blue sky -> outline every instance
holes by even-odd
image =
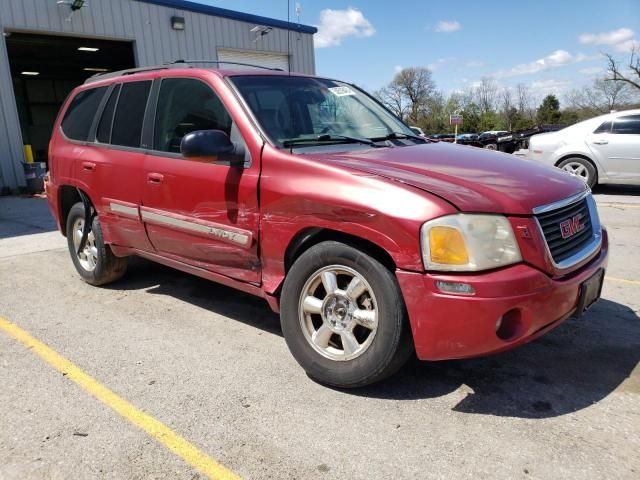
[[[624,59],[631,45],[640,42],[640,0],[485,0],[481,2],[467,0],[451,1],[323,1],[301,0],[301,23],[318,26],[320,30],[316,37],[316,65],[318,74],[351,81],[372,91],[389,82],[398,68],[412,66],[429,66],[439,89],[447,92],[469,88],[483,76],[493,76],[500,85],[528,84],[537,95],[556,93],[561,96],[569,90],[590,82],[593,77],[604,73],[606,63],[599,52],[610,52]],[[198,0],[203,3],[285,20],[287,13],[287,0],[270,1],[258,0]],[[291,0],[291,18],[295,19],[295,0]]]

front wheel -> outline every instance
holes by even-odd
[[[597,172],[593,164],[589,160],[579,157],[564,159],[557,167],[567,172],[582,179],[589,187],[593,189],[597,182]]]
[[[67,220],[66,228],[68,247],[72,260],[77,271],[84,281],[92,285],[102,285],[115,281],[123,276],[127,268],[127,259],[114,256],[108,244],[104,243],[99,217],[94,217],[83,248],[80,248],[86,218],[84,206],[80,201],[71,207]]]
[[[281,300],[281,321],[284,337],[294,357],[310,376],[322,383],[338,387],[359,387],[379,381],[392,374],[405,363],[412,351],[412,341],[405,306],[395,277],[389,270],[374,258],[346,244],[331,241],[321,243],[307,250],[292,266],[285,280]]]

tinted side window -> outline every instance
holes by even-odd
[[[613,124],[612,133],[619,134],[640,134],[640,115],[630,115],[624,116],[615,119]]]
[[[592,133],[610,133],[611,129],[612,123],[611,121],[607,121],[603,123]]]
[[[64,115],[61,125],[63,131],[66,136],[71,139],[81,141],[86,141],[97,110],[104,95],[108,87],[101,87],[93,89],[86,90],[79,92],[72,101]]]
[[[147,101],[151,86],[151,81],[134,82],[124,83],[121,87],[120,95],[118,101],[111,136],[111,144],[132,147],[140,147],[143,122]]]
[[[102,116],[98,125],[96,135],[96,141],[103,143],[110,143],[113,118],[120,89],[120,85],[116,85],[112,92],[106,105],[103,111]]]
[[[226,109],[211,87],[196,79],[180,78],[167,78],[162,81],[158,99],[154,131],[154,150],[179,153],[181,140],[187,134],[193,131],[214,129],[223,131],[231,136],[232,120]]]

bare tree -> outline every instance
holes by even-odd
[[[402,88],[393,82],[390,83],[390,84],[375,92],[375,96],[390,110],[403,121],[406,119],[408,107],[408,103],[405,98]]]
[[[518,111],[522,116],[527,118],[532,122],[535,118],[535,106],[536,102],[532,95],[529,87],[523,83],[519,83],[516,87],[517,103],[517,107]]]
[[[518,109],[514,106],[512,94],[510,88],[504,87],[500,93],[500,100],[501,114],[504,120],[504,124],[508,130],[512,130],[516,127],[513,125],[517,122],[519,115]]]
[[[640,97],[640,95],[635,95],[633,90],[627,82],[609,81],[603,78],[594,80],[592,85],[571,91],[567,96],[567,101],[571,107],[575,109],[586,110],[590,113],[598,114],[603,113],[629,105]]]
[[[475,90],[476,102],[480,108],[481,114],[493,111],[495,108],[496,102],[498,95],[498,86],[494,79],[490,77],[482,77],[479,85]]]
[[[624,72],[624,68],[609,54],[605,54],[608,60],[608,68],[611,78],[606,79],[615,82],[622,82],[640,90],[640,49],[634,46],[631,51],[628,68],[630,73]]]
[[[435,91],[435,83],[432,78],[431,71],[423,67],[409,67],[398,72],[389,86],[400,91],[407,101],[408,105],[408,118],[410,122],[417,123],[421,115],[427,107],[428,101]]]

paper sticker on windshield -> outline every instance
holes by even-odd
[[[351,95],[355,95],[355,93],[353,90],[346,86],[338,86],[340,87],[336,87],[328,88],[328,90],[338,97]]]

